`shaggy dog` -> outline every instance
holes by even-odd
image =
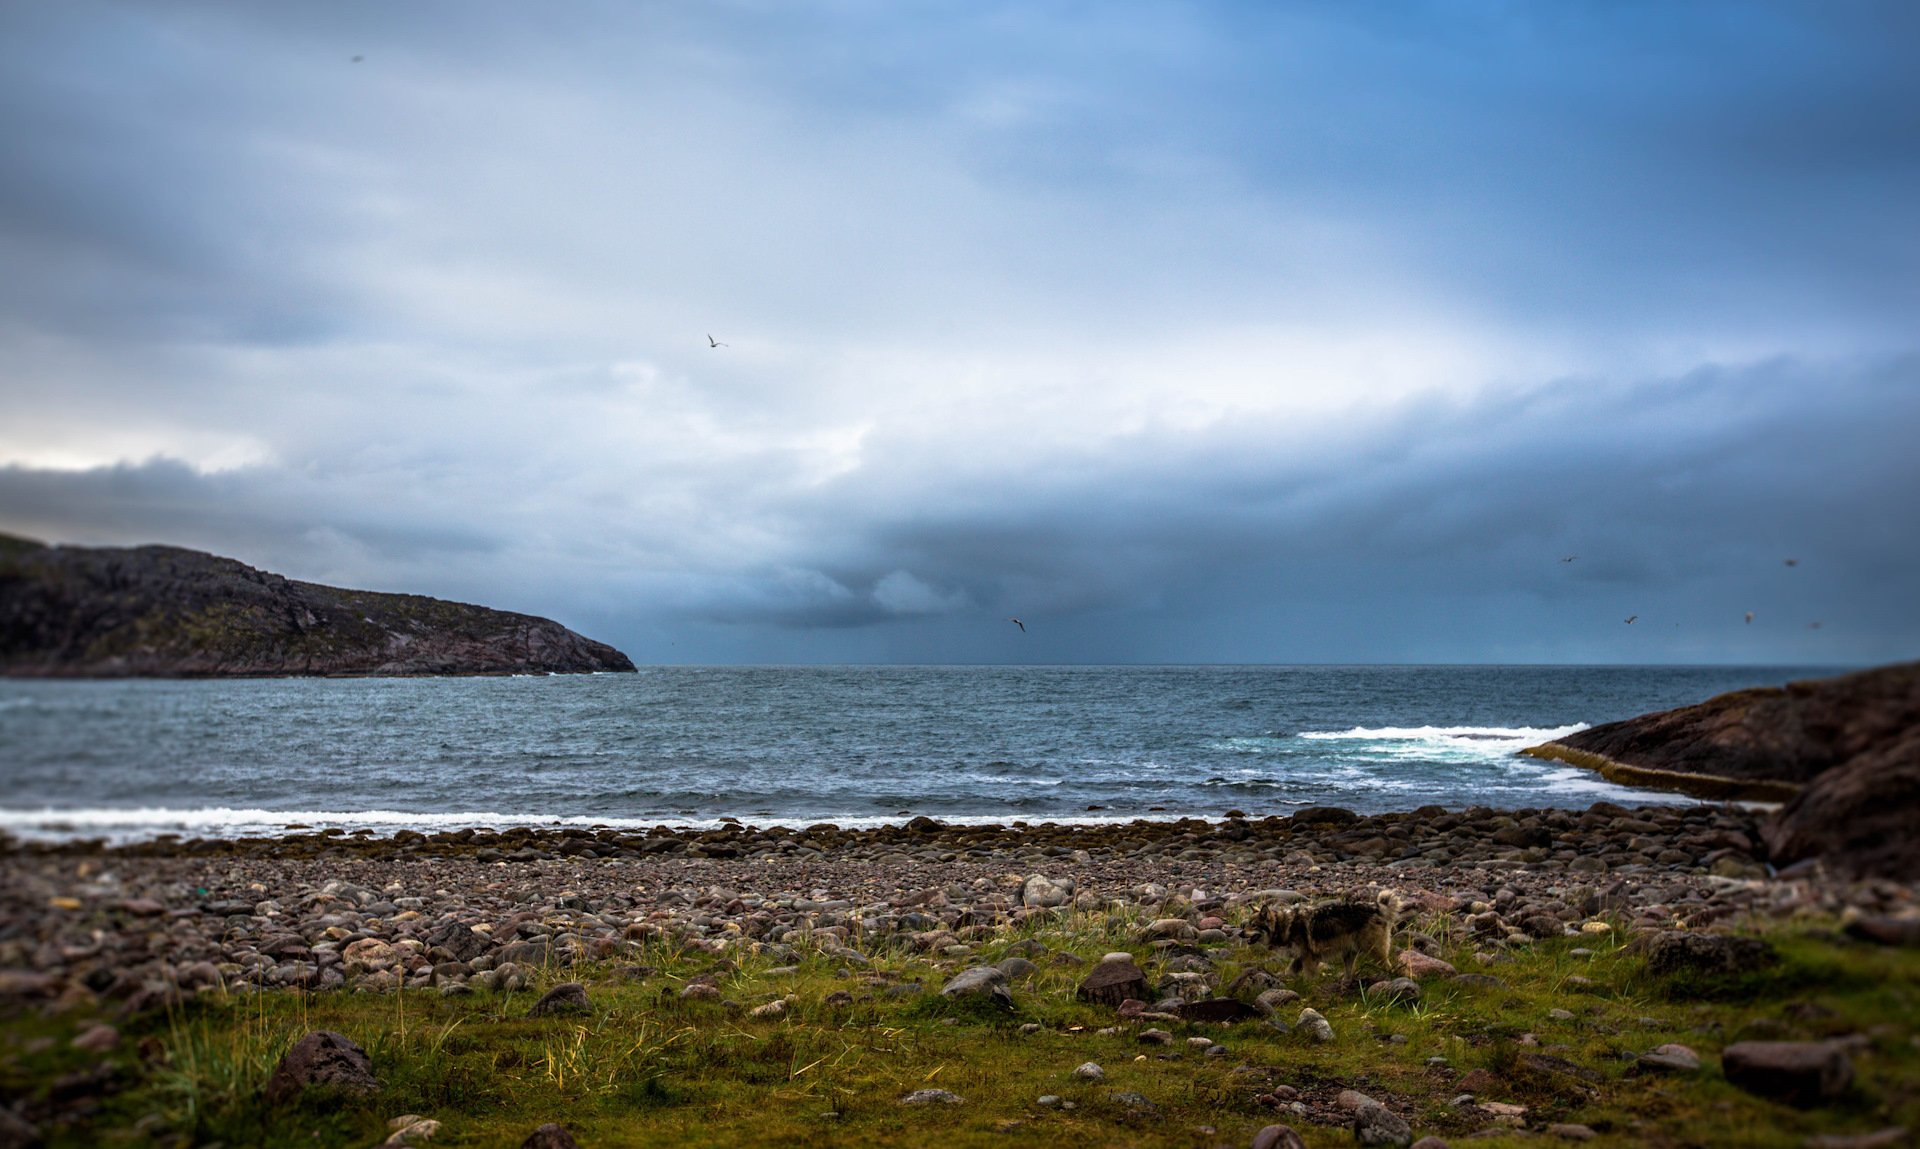
[[[1373,903],[1346,900],[1294,906],[1266,906],[1255,916],[1250,929],[1270,946],[1290,951],[1293,956],[1292,971],[1312,976],[1325,959],[1335,956],[1343,957],[1346,976],[1352,978],[1358,958],[1364,955],[1373,956],[1381,965],[1391,971],[1391,937],[1402,906],[1394,892],[1382,890]]]

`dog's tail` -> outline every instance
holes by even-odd
[[[1377,905],[1390,924],[1397,924],[1405,908],[1406,904],[1395,891],[1388,889],[1381,889],[1377,897]]]

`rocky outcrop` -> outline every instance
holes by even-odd
[[[413,595],[345,590],[287,579],[229,559],[174,547],[99,548],[55,547],[0,535],[0,675],[15,677],[163,677],[453,675],[633,671],[627,656],[546,619]]]
[[[1815,857],[1844,873],[1920,881],[1920,837],[1913,830],[1920,817],[1920,725],[1820,775],[1762,825],[1761,832],[1775,865],[1784,866]]]
[[[1772,862],[1781,866],[1816,857],[1842,873],[1920,879],[1920,839],[1910,832],[1920,814],[1920,663],[1907,663],[1830,678],[1735,692],[1696,705],[1598,726],[1523,753],[1591,768],[1620,783],[1684,791],[1704,797],[1776,801],[1785,803],[1761,828]]]
[[[1698,793],[1702,796],[1785,800],[1826,771],[1887,746],[1920,727],[1920,663],[1908,663],[1826,679],[1796,682],[1780,688],[1758,688],[1723,694],[1700,704],[1601,725],[1525,752],[1593,768],[1620,782]]]

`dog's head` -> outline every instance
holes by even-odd
[[[1284,947],[1292,931],[1295,913],[1293,906],[1269,904],[1260,908],[1249,924],[1250,932],[1270,947]]]

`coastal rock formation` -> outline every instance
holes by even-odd
[[[1847,873],[1892,877],[1904,880],[1920,879],[1920,838],[1912,831],[1920,811],[1920,724],[1900,736],[1820,775],[1762,826],[1761,832],[1775,865],[1786,865],[1817,857]]]
[[[1706,797],[1746,797],[1784,799],[1829,770],[1885,748],[1920,730],[1920,663],[1908,663],[1831,678],[1731,692],[1699,704],[1596,726],[1526,752],[1594,768],[1621,782],[1697,792]],[[1707,793],[1713,782],[1723,783],[1719,792]]]
[[[15,677],[157,677],[451,675],[633,671],[631,660],[610,646],[589,640],[550,620],[420,596],[347,590],[290,580],[229,559],[175,547],[95,548],[50,546],[0,535],[0,675]]]
[[[1846,873],[1904,878],[1920,877],[1920,840],[1909,831],[1920,811],[1920,663],[1907,663],[1830,678],[1728,693],[1700,704],[1594,727],[1524,753],[1591,768],[1620,783],[1684,791],[1706,797],[1780,801],[1786,803],[1760,830],[1776,866],[1813,858]]]

